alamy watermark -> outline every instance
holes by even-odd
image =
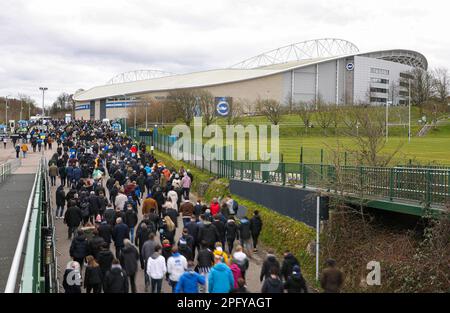
[[[225,125],[225,135],[221,126],[214,124],[209,125],[203,128],[202,117],[195,117],[193,127],[194,134],[192,135],[191,128],[186,125],[177,125],[172,128],[172,136],[178,138],[172,146],[170,151],[172,156],[178,160],[207,160],[205,161],[220,160],[253,161],[261,161],[261,171],[277,171],[280,159],[279,146],[279,125],[270,125],[270,134],[268,125],[260,125],[256,126],[251,124],[246,126],[240,125]],[[208,139],[204,144],[204,139]]]
[[[371,261],[367,263],[366,269],[370,271],[366,277],[366,281],[367,285],[372,286],[380,286],[381,284],[381,267],[380,262],[376,261]]]

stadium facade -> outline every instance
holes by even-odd
[[[73,96],[76,103],[75,118],[84,119],[122,118],[127,116],[127,108],[136,104],[142,96],[150,96],[163,101],[171,90],[195,88],[207,89],[218,99],[230,99],[235,103],[254,103],[259,99],[275,99],[285,104],[301,101],[313,103],[319,100],[325,103],[341,105],[362,103],[374,105],[402,105],[408,102],[408,81],[412,78],[410,73],[415,68],[427,69],[428,65],[427,59],[421,54],[415,51],[400,49],[361,53],[355,45],[347,41],[338,39],[320,39],[293,44],[264,53],[227,68],[184,74],[175,74],[156,71],[124,73],[111,80],[108,84],[94,87],[77,93]]]

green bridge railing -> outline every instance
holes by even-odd
[[[450,168],[438,166],[422,167],[415,165],[404,165],[392,167],[351,166],[347,165],[339,166],[324,164],[296,163],[280,162],[277,170],[268,172],[260,170],[264,162],[252,161],[206,160],[200,155],[195,155],[194,151],[203,151],[203,145],[191,143],[191,153],[183,156],[183,160],[199,168],[210,172],[220,177],[295,186],[319,188],[325,190],[355,195],[360,198],[377,199],[382,199],[393,202],[397,201],[412,202],[421,207],[444,206],[450,202]],[[127,128],[127,134],[139,141],[144,141],[148,144],[153,144],[156,150],[169,153],[175,139],[169,136],[159,134],[152,137],[137,137],[138,132],[132,128]],[[223,147],[222,154],[231,156],[232,150],[228,147]]]
[[[58,292],[57,264],[55,238],[55,230],[53,216],[50,203],[50,191],[46,160],[42,157],[37,171],[32,191],[29,200],[25,218],[18,244],[14,257],[5,292],[12,293],[17,291],[17,282],[20,270],[20,264],[22,264],[20,280],[18,286],[18,292],[23,293],[54,293]],[[22,253],[24,256],[22,261]]]

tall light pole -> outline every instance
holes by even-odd
[[[20,118],[21,121],[22,119],[23,105],[23,99],[22,98],[20,99],[21,103]]]
[[[145,103],[146,107],[146,116],[145,120],[146,118],[145,125],[145,130],[148,131],[148,103],[147,99]]]
[[[43,109],[42,113],[44,117],[45,115],[45,110],[44,103],[45,91],[49,89],[46,87],[39,87],[39,88],[42,92],[42,111]]]
[[[408,108],[408,120],[409,118],[408,127],[408,142],[412,141],[411,140],[411,79],[408,80],[409,86],[408,91],[409,95],[408,96],[409,101]]]
[[[386,123],[385,121],[386,125],[385,127],[386,129],[386,141],[388,141],[388,117],[389,119],[388,114],[389,101],[387,101],[386,104]]]
[[[9,122],[8,121],[8,99],[9,95],[8,94],[5,98],[5,121],[6,129],[8,129]]]

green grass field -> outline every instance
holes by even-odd
[[[418,108],[412,108],[412,140],[408,142],[408,129],[406,125],[408,114],[406,108],[393,108],[390,112],[389,123],[395,126],[389,126],[389,139],[381,153],[391,154],[401,144],[400,150],[392,161],[390,165],[405,164],[411,161],[415,164],[427,164],[450,165],[450,120],[449,115],[441,121],[438,127],[422,137],[418,137],[417,134],[421,128],[418,122],[421,116]],[[355,142],[352,137],[344,136],[341,130],[345,127],[342,122],[338,123],[337,131],[332,127],[325,130],[317,127],[306,129],[298,115],[283,115],[280,125],[280,151],[285,162],[300,162],[300,149],[303,147],[303,163],[320,163],[322,149],[324,163],[330,163],[333,155],[339,145],[341,151],[355,149]],[[242,117],[237,123],[244,125],[255,124],[253,125],[270,124],[264,116]],[[223,119],[219,119],[215,122],[223,128],[227,122]],[[235,139],[235,145],[247,140],[242,138]],[[172,128],[168,127],[162,133],[169,134]],[[348,156],[348,164],[352,163],[351,157]],[[248,155],[248,148],[246,144],[245,150]]]

